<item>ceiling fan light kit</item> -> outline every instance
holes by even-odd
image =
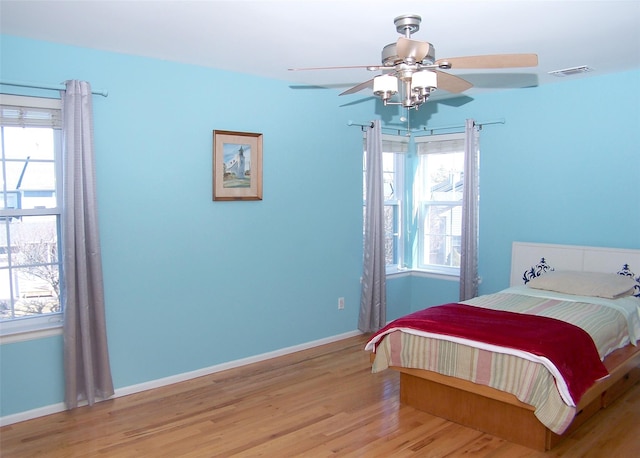
[[[370,71],[380,71],[382,74],[349,89],[340,94],[341,96],[355,93],[367,88],[372,88],[374,95],[378,96],[385,105],[400,105],[408,109],[416,109],[427,101],[432,92],[439,88],[452,93],[460,93],[472,87],[471,83],[459,77],[443,71],[453,69],[495,69],[538,66],[537,54],[503,54],[459,57],[436,60],[434,47],[431,43],[412,39],[411,35],[419,30],[421,19],[420,15],[409,14],[396,17],[394,21],[397,32],[403,35],[395,42],[383,47],[381,55],[381,65],[374,65],[351,67],[330,67],[298,68],[289,70],[310,70],[352,68],[364,68]],[[396,94],[400,95],[394,100]]]
[[[373,83],[373,91],[375,95],[381,97],[385,102],[398,92],[398,80],[394,76],[388,75],[382,75],[374,78]]]
[[[405,76],[397,77],[390,75],[382,75],[374,78],[374,94],[380,97],[385,105],[401,105],[407,108],[417,108],[425,102],[426,102],[432,92],[437,89],[437,75],[434,71],[424,70],[413,73],[408,72]],[[398,80],[400,79],[403,84],[403,95],[400,101],[394,102],[390,101],[391,97],[398,92]]]

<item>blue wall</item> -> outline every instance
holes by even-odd
[[[359,128],[347,126],[347,120],[370,120],[373,102],[342,108],[338,90],[293,89],[285,82],[179,64],[3,36],[1,46],[2,80],[57,84],[67,79],[89,80],[93,88],[109,90],[109,97],[94,96],[96,165],[110,356],[116,389],[353,331],[357,328],[362,252],[362,134]],[[61,337],[2,345],[1,416],[62,402]],[[264,137],[264,200],[256,202],[212,202],[212,133],[214,129],[263,133]],[[345,297],[345,310],[337,310],[338,297]]]
[[[370,101],[346,106],[334,91],[290,89],[288,83],[199,67],[2,36],[0,66],[3,79],[57,84],[67,79],[89,80],[94,88],[109,90],[109,97],[94,96],[96,162],[110,353],[116,389],[356,330],[362,250],[361,132],[345,124],[349,118],[361,123],[377,116],[393,123],[391,112]],[[640,142],[640,72],[635,71],[479,96],[459,108],[432,102],[412,117],[412,126],[462,124],[467,117],[481,121],[504,117],[506,124],[485,127],[481,137],[481,293],[507,287],[512,240],[640,248],[640,163],[637,146]],[[0,415],[4,416],[62,402],[61,338],[55,337],[1,346]],[[264,133],[264,200],[259,202],[211,202],[211,153],[213,129]],[[388,281],[389,319],[425,306],[457,299],[457,282],[405,275]],[[337,297],[345,297],[346,309],[337,311]]]
[[[513,90],[483,95],[456,108],[438,102],[418,112],[422,119],[411,118],[414,125],[438,127],[464,123],[464,119],[471,118],[481,122],[504,119],[506,124],[487,125],[481,132],[480,175],[480,214],[479,273],[482,278],[480,294],[495,292],[508,286],[512,241],[521,241],[640,249],[640,100],[640,70],[616,74],[597,76],[531,88]],[[443,282],[435,288],[432,280],[414,276],[412,286],[414,291],[437,292],[440,299],[446,290],[450,291],[450,300],[456,300],[458,292]],[[417,310],[434,304],[430,296],[412,294],[411,309]]]

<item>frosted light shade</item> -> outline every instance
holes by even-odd
[[[437,88],[437,74],[434,72],[426,70],[428,71],[423,71],[417,72],[412,75],[412,86],[414,89],[429,88]]]
[[[376,95],[387,93],[394,94],[398,92],[398,81],[396,77],[389,75],[382,75],[374,78],[374,85],[373,90]]]

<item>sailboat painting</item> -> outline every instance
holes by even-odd
[[[262,134],[213,130],[213,200],[262,200]]]

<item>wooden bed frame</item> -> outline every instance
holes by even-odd
[[[500,437],[512,442],[542,451],[549,450],[603,408],[609,405],[640,380],[640,348],[629,345],[610,354],[604,362],[611,375],[598,382],[585,393],[576,409],[577,413],[571,425],[562,435],[557,435],[542,424],[534,415],[534,407],[518,400],[514,395],[486,386],[425,370],[396,367],[390,368],[400,372],[400,402],[435,415]],[[543,269],[570,270],[615,273],[624,268],[640,271],[640,250],[626,250],[514,242],[512,252],[511,285],[527,282],[526,275],[541,267],[530,264],[543,260]]]

